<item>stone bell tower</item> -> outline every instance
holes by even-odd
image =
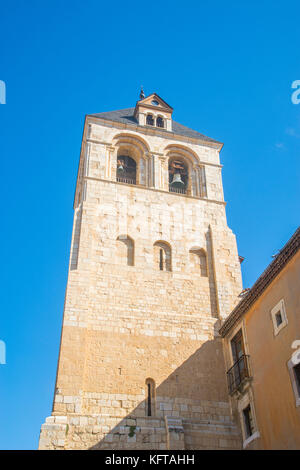
[[[232,420],[228,398],[221,340],[218,333],[219,322],[230,313],[242,288],[240,266],[234,233],[227,227],[219,154],[222,144],[174,121],[172,117],[173,109],[154,92],[145,98],[143,94],[135,107],[86,116],[80,158],[74,203],[74,221],[59,360],[52,414],[41,427],[40,449],[215,449],[240,447],[240,434]]]

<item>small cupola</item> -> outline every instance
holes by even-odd
[[[143,89],[141,89],[140,96],[140,100],[136,104],[134,115],[140,125],[150,127],[164,129],[168,131],[172,131],[172,116],[173,108],[169,106],[166,102],[155,93],[150,94],[149,96],[145,97]]]

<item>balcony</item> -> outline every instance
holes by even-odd
[[[230,395],[237,391],[241,391],[242,388],[246,381],[250,379],[249,360],[249,355],[242,355],[238,360],[227,372],[228,387]]]
[[[171,192],[181,194],[187,194],[187,192],[186,188],[178,188],[171,185],[169,185],[169,192]]]
[[[125,183],[127,184],[136,185],[136,178],[132,178],[117,176],[117,179],[116,177],[117,182]]]

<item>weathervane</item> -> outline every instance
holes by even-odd
[[[141,87],[140,96],[139,96],[141,100],[145,98],[145,95],[143,89],[143,85],[141,85]]]

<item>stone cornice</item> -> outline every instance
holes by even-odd
[[[92,143],[104,145],[111,146],[111,142],[108,142],[95,139],[87,138],[86,141],[88,143]]]
[[[151,187],[149,187],[142,185],[130,185],[126,183],[119,182],[112,180],[110,180],[88,176],[84,176],[82,180],[90,180],[99,182],[103,182],[113,184],[125,186],[130,188],[131,189],[135,188],[140,189],[158,192],[165,194],[167,193],[168,194],[172,196],[179,197],[183,197],[191,199],[200,200],[202,201],[215,203],[221,205],[225,206],[228,204],[224,201],[221,201],[209,199],[205,197],[201,197],[183,194],[179,194],[160,189]]]

